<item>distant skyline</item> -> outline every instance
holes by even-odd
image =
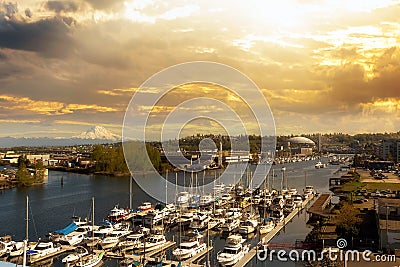
[[[214,61],[232,66],[251,78],[263,92],[273,112],[278,135],[343,132],[349,134],[379,132],[399,132],[400,126],[400,1],[384,0],[344,0],[222,1],[99,0],[44,1],[31,0],[0,2],[0,136],[27,137],[72,137],[96,125],[104,126],[116,134],[121,134],[124,112],[134,92],[149,77],[167,67],[189,61]],[[163,113],[171,110],[172,101],[165,101],[152,112]],[[220,127],[201,122],[197,128],[216,132]],[[199,96],[199,89],[186,88],[184,94]],[[221,95],[234,103],[233,97]],[[194,125],[186,127],[196,133]],[[203,92],[210,92],[210,88],[202,88]],[[210,112],[204,109],[195,112]]]

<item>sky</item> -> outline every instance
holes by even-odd
[[[323,0],[239,1],[225,0],[171,1],[151,0],[92,0],[58,1],[21,0],[16,2],[0,1],[0,136],[29,137],[71,137],[95,125],[103,126],[120,135],[126,109],[131,99],[145,81],[154,74],[176,64],[194,61],[211,61],[228,65],[248,76],[261,90],[273,113],[277,134],[286,134],[343,132],[351,134],[369,132],[396,132],[400,130],[400,1],[384,0]],[[177,95],[214,97],[218,93],[228,106],[235,101],[235,95],[203,87],[189,86]],[[222,129],[215,122],[201,120],[197,126],[184,125],[185,129],[204,132]],[[180,101],[162,101],[152,111],[154,115],[171,111]],[[196,110],[197,114],[210,113],[210,108]],[[151,88],[140,93],[154,95]]]

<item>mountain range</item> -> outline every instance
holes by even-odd
[[[22,146],[35,147],[60,146],[68,146],[89,144],[93,144],[112,143],[120,141],[121,137],[111,132],[105,128],[101,126],[95,126],[83,132],[76,136],[69,138],[60,138],[38,137],[24,137],[20,138],[10,137],[0,137],[0,147],[5,148]]]

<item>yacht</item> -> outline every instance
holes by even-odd
[[[283,214],[282,210],[273,210],[271,213],[270,219],[271,218],[277,223],[282,222],[284,219],[284,212]]]
[[[261,234],[265,234],[273,230],[275,226],[275,225],[274,221],[270,218],[265,218],[259,228],[260,235]]]
[[[199,204],[201,206],[206,206],[210,205],[214,202],[214,198],[210,195],[204,195],[200,197]]]
[[[137,209],[143,212],[152,210],[154,209],[153,205],[149,202],[143,202],[142,205],[138,206],[138,208]]]
[[[275,209],[283,209],[285,202],[285,201],[282,195],[279,195],[275,197],[272,202],[272,208]]]
[[[161,248],[167,243],[166,239],[164,235],[154,235],[147,238],[146,239],[142,244],[139,244],[138,249],[141,252],[150,251],[155,250]]]
[[[18,242],[12,241],[12,240],[11,236],[7,235],[8,236],[1,237],[0,240],[0,257],[6,254],[9,254],[18,244],[18,247],[22,248],[23,246],[23,242]],[[20,243],[22,243],[22,246],[20,246]]]
[[[162,221],[164,217],[164,212],[161,211],[151,210],[144,216],[144,224],[147,226],[151,226],[156,225],[162,222]]]
[[[177,197],[177,204],[181,206],[181,205],[185,205],[189,204],[189,201],[191,197],[191,194],[188,192],[180,192]]]
[[[126,240],[123,241],[118,244],[118,247],[122,250],[131,250],[136,249],[140,246],[139,245],[143,244],[143,243],[145,236],[143,233],[136,233],[127,236]]]
[[[59,251],[63,248],[60,246],[55,246],[52,241],[47,242],[39,240],[39,242],[35,245],[33,249],[27,251],[26,254],[31,259],[37,259],[48,255]]]
[[[223,251],[218,253],[217,255],[217,259],[219,263],[223,266],[231,266],[235,264],[247,254],[249,250],[249,246],[248,245],[244,245],[244,241],[246,241],[239,235],[232,235],[227,238]]]
[[[62,260],[62,264],[63,262],[66,266],[70,266],[72,264],[73,264],[79,260],[83,257],[88,255],[89,254],[87,249],[81,246],[77,246],[79,247],[76,247],[73,253],[69,254],[65,257]]]
[[[192,235],[189,235],[187,239],[183,242],[180,243],[179,247],[172,251],[172,253],[176,259],[180,261],[183,260],[190,258],[194,256],[205,249],[206,249],[207,245],[203,242],[202,241],[203,236],[200,234],[196,233],[192,233]]]
[[[125,209],[121,208],[120,208],[117,206],[115,206],[111,211],[108,216],[108,220],[112,222],[117,222],[125,219],[129,215],[129,211]]]
[[[63,236],[60,236],[58,240],[59,243],[74,246],[82,242],[84,239],[87,232],[77,232],[75,231],[73,232]]]
[[[221,229],[224,232],[230,232],[234,230],[239,227],[240,223],[239,219],[235,219],[235,218],[228,217],[224,224],[222,224]]]
[[[238,230],[240,234],[249,234],[255,231],[257,227],[258,223],[257,220],[253,219],[248,219],[242,223]]]
[[[86,256],[80,259],[74,266],[79,267],[94,267],[100,265],[100,264],[105,253],[103,252],[105,251],[93,251],[93,252]]]
[[[311,195],[315,194],[315,191],[313,186],[306,186],[306,188],[304,190],[304,194],[307,195]]]
[[[288,199],[285,204],[284,208],[284,212],[287,213],[291,213],[296,207],[294,201],[293,203],[293,199]]]
[[[316,163],[315,166],[316,169],[324,168],[324,163],[323,165],[321,161],[320,161]]]
[[[299,195],[295,195],[293,198],[293,202],[296,207],[301,207],[302,205],[302,201],[303,203],[302,197]]]
[[[189,224],[189,228],[199,230],[207,229],[210,218],[205,212],[197,212],[194,216],[194,217],[193,221]]]
[[[111,233],[99,243],[103,249],[110,249],[114,247],[120,242],[123,237],[125,237],[130,234],[130,231],[114,231]]]
[[[184,212],[186,213],[181,214],[179,218],[177,220],[178,225],[185,227],[191,225],[189,224],[193,221],[194,217],[193,219],[194,216],[193,213],[189,212]]]

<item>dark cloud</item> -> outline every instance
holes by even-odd
[[[86,2],[90,4],[93,8],[98,9],[111,9],[115,7],[119,7],[123,4],[124,0],[117,0],[113,1],[107,0],[86,0]]]
[[[18,8],[17,3],[13,3],[9,2],[10,3],[3,2],[2,5],[2,9],[3,9],[5,13],[4,15],[10,18],[11,18],[16,14],[18,13]],[[0,11],[1,13],[1,9]]]
[[[0,47],[21,50],[37,52],[46,57],[62,57],[68,54],[72,51],[74,42],[70,35],[70,29],[62,19],[63,18],[51,18],[49,19],[41,20],[36,22],[28,23],[22,21],[12,20],[0,20]]]
[[[31,18],[32,17],[32,13],[30,9],[28,7],[25,11],[25,13],[26,17]]]
[[[46,4],[47,9],[51,10],[57,13],[66,12],[75,12],[79,10],[79,6],[78,3],[71,1],[48,1]]]

